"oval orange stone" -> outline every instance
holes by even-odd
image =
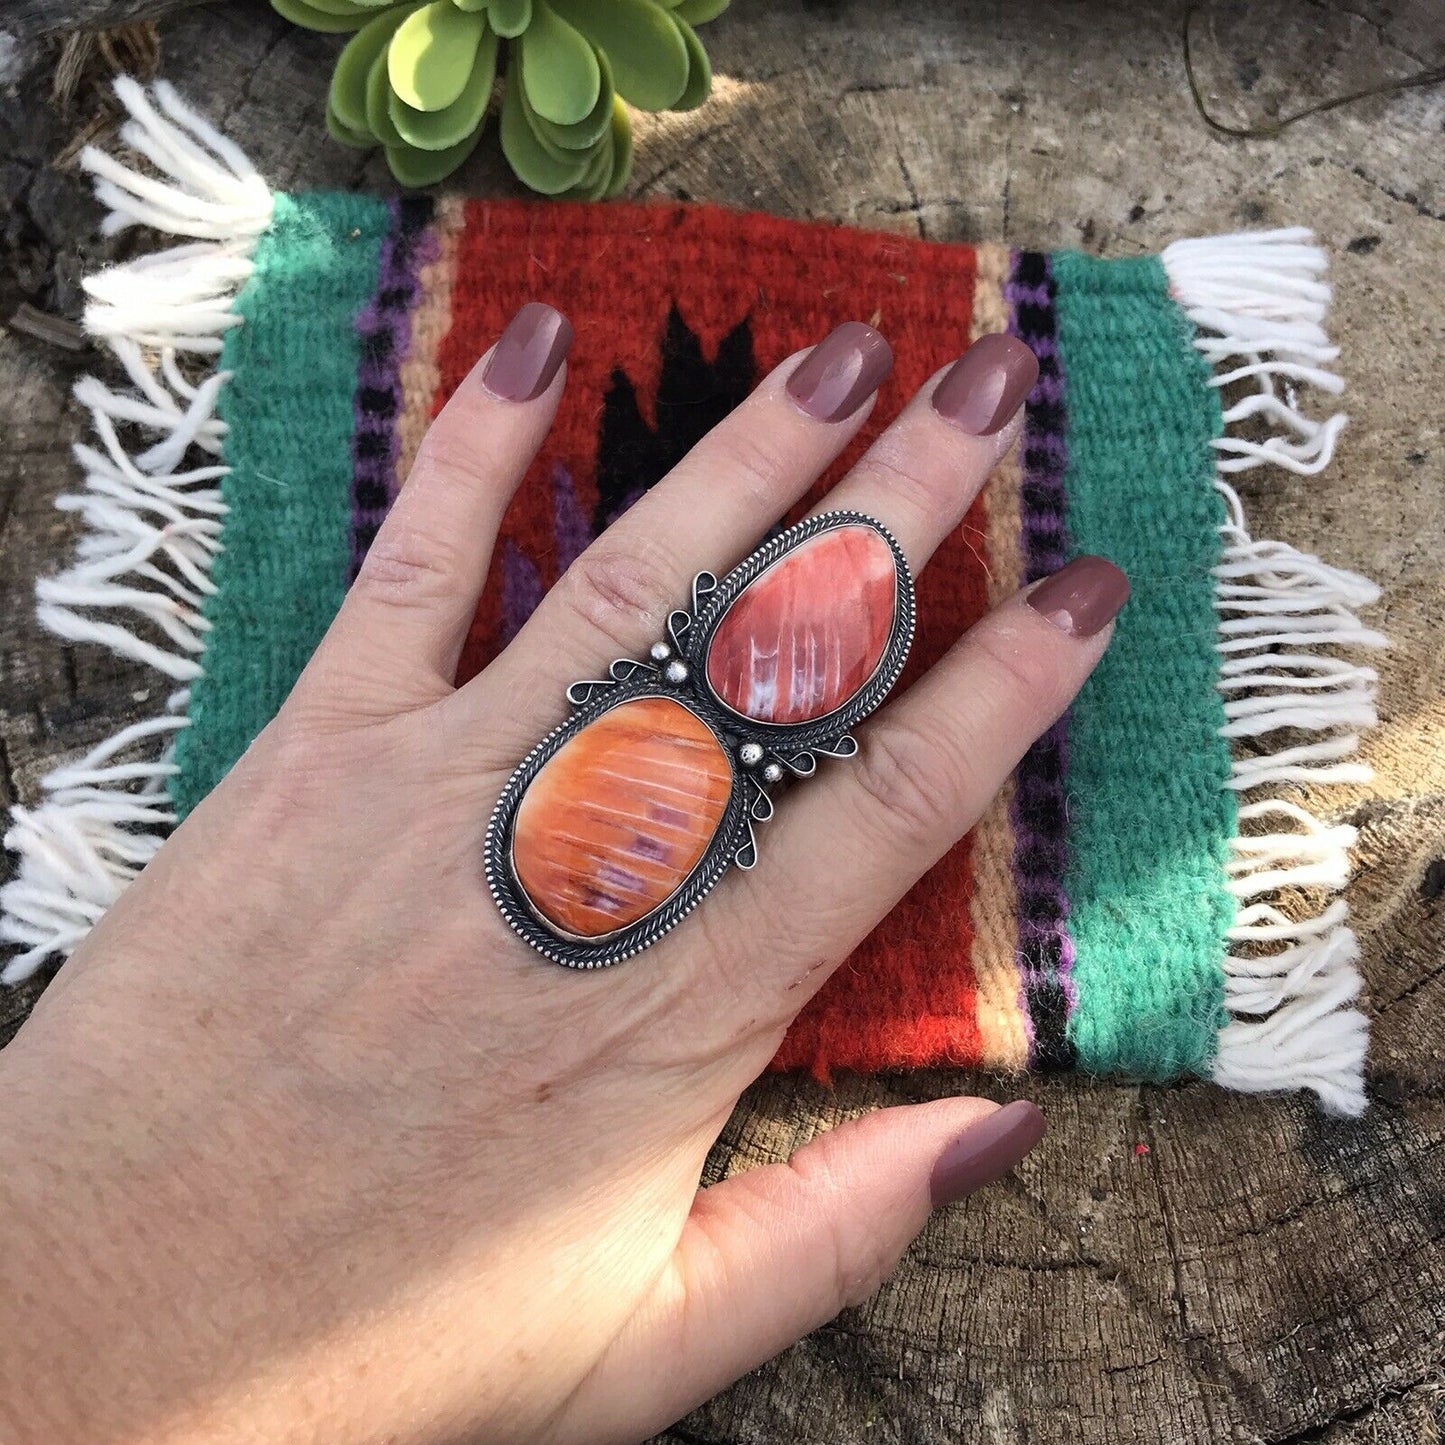
[[[788,725],[816,720],[840,708],[864,686],[880,664],[894,625],[897,597],[894,555],[885,539],[874,529],[854,523],[825,531],[799,545],[763,571],[733,602],[716,630],[708,650],[705,676],[715,695],[735,712],[762,722]]]
[[[517,807],[511,856],[516,877],[536,911],[549,923],[565,932],[588,940],[608,935],[639,921],[673,894],[701,859],[724,816],[732,789],[732,770],[721,742],[695,714],[671,698],[650,696],[618,705],[582,729],[542,766]]]

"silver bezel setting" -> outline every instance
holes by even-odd
[[[848,730],[876,709],[899,678],[916,628],[913,582],[898,543],[880,523],[864,514],[838,511],[806,519],[769,540],[720,580],[705,572],[694,578],[690,608],[674,611],[666,621],[666,637],[653,644],[647,661],[628,658],[612,662],[606,677],[575,682],[566,692],[575,711],[532,749],[510,777],[490,818],[483,847],[488,885],[503,916],[516,933],[546,958],[570,968],[604,968],[639,953],[676,926],[712,889],[731,865],[751,869],[759,856],[754,826],[773,816],[771,789],[782,779],[811,777],[819,756],[851,758],[859,748]],[[728,759],[733,786],[725,812],[702,858],[672,894],[638,922],[605,936],[586,939],[563,933],[541,916],[518,881],[512,863],[512,831],[523,794],[548,761],[590,723],[625,702],[661,695],[687,708],[713,733]],[[853,524],[866,526],[884,538],[893,554],[896,586],[893,628],[874,674],[842,707],[819,719],[795,725],[763,724],[734,711],[713,694],[706,680],[706,656],[713,637],[731,605],[754,580],[800,544],[824,532]]]
[[[851,727],[875,711],[895,683],[906,661],[915,630],[915,602],[908,566],[895,539],[879,522],[862,514],[838,510],[806,519],[769,540],[718,582],[704,572],[693,583],[695,617],[680,630],[673,622],[682,615],[674,612],[668,626],[679,651],[687,658],[708,696],[734,719],[735,726],[775,755],[809,750],[834,756],[850,756],[853,749],[840,755],[836,749]],[[841,707],[824,716],[799,724],[769,724],[738,713],[714,695],[706,680],[708,654],[715,635],[733,604],[756,579],[801,545],[826,532],[861,524],[885,539],[893,556],[895,573],[895,603],[893,625],[888,642],[871,677]]]

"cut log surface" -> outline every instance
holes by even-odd
[[[1207,131],[1191,108],[1180,57],[1181,2],[921,0],[905,5],[739,0],[705,35],[718,77],[713,101],[691,114],[639,118],[633,196],[703,200],[947,239],[1141,254],[1182,236],[1283,224],[1310,224],[1330,249],[1351,423],[1334,466],[1314,479],[1251,472],[1242,486],[1256,529],[1377,577],[1387,597],[1375,619],[1397,642],[1381,664],[1383,725],[1366,746],[1379,780],[1320,803],[1362,830],[1352,894],[1375,1025],[1368,1114],[1358,1123],[1328,1121],[1306,1099],[1249,1099],[1201,1085],[1168,1087],[1064,1077],[1024,1082],[936,1073],[820,1085],[772,1076],[749,1091],[708,1163],[712,1179],[784,1156],[819,1129],[876,1106],[961,1091],[1035,1098],[1051,1120],[1050,1136],[1010,1181],[935,1218],[882,1292],[754,1373],[659,1438],[680,1445],[923,1445],[1157,1445],[1161,1442],[1429,1442],[1440,1438],[1445,1396],[1445,928],[1445,745],[1445,732],[1439,639],[1445,632],[1445,441],[1440,434],[1445,250],[1445,92],[1424,89],[1335,111],[1265,140],[1230,142]],[[32,620],[32,581],[69,557],[74,524],[51,504],[74,480],[67,447],[83,433],[68,389],[87,360],[32,333],[0,330],[0,802],[34,801],[42,773],[155,707],[164,684],[144,669],[40,633]],[[326,139],[321,112],[336,39],[294,31],[261,4],[236,1],[163,18],[164,73],[249,153],[276,187],[387,187],[383,165]],[[1445,13],[1434,0],[1219,3],[1196,24],[1203,90],[1230,120],[1258,119],[1445,60]],[[93,0],[0,3],[1,316],[22,304],[75,316],[80,278],[106,255],[79,176],[48,167],[84,117],[51,111],[44,71],[18,75],[39,22],[115,23],[141,7]],[[489,141],[458,181],[476,194],[518,193]],[[0,1038],[12,1032],[39,991],[38,984],[0,995]]]

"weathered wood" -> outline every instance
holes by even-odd
[[[760,1370],[661,1438],[677,1445],[960,1441],[1118,1445],[1209,1440],[1413,1445],[1439,1438],[1445,1347],[1445,1072],[1438,1021],[1445,1007],[1445,762],[1426,763],[1429,736],[1445,741],[1438,640],[1445,632],[1445,446],[1439,434],[1442,334],[1439,277],[1445,253],[1445,100],[1438,91],[1370,103],[1299,125],[1275,140],[1234,143],[1210,135],[1191,113],[1178,52],[1182,6],[919,0],[908,6],[742,1],[706,33],[719,76],[715,100],[696,114],[640,119],[635,194],[708,200],[956,239],[1139,253],[1181,235],[1304,221],[1331,247],[1353,423],[1336,465],[1317,479],[1251,476],[1244,489],[1258,528],[1376,575],[1388,589],[1382,620],[1400,644],[1383,662],[1385,725],[1369,746],[1381,779],[1329,804],[1363,829],[1353,894],[1376,1025],[1370,1114],[1359,1124],[1328,1123],[1305,1102],[1246,1100],[1209,1089],[1056,1079],[1014,1083],[937,1074],[819,1086],[771,1077],[751,1090],[712,1158],[718,1175],[783,1155],[819,1127],[878,1104],[973,1088],[1037,1098],[1053,1123],[1049,1140],[1011,1183],[935,1221],[881,1295]],[[71,479],[65,448],[81,429],[67,396],[76,361],[28,336],[0,335],[0,795],[33,800],[41,772],[153,705],[158,682],[144,670],[37,633],[30,616],[31,579],[67,554],[72,526],[49,502]],[[385,186],[381,163],[328,143],[319,120],[335,40],[291,31],[262,6],[235,3],[165,22],[166,73],[240,141],[277,186]],[[1441,60],[1445,37],[1434,1],[1236,5],[1219,2],[1217,23],[1199,27],[1199,65],[1220,111],[1246,119]],[[3,244],[30,269],[3,281],[8,298],[74,315],[77,279],[102,253],[84,233],[94,214],[74,177],[47,171],[68,124],[36,99],[0,98],[0,167],[11,204]],[[460,180],[470,190],[514,191],[489,143]],[[0,1020],[17,1018],[34,992],[0,996]]]
[[[200,4],[204,0],[65,0],[62,4],[49,0],[0,0],[0,32],[24,40],[76,30],[109,28],[139,20],[153,19]]]

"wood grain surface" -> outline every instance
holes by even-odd
[[[1201,1085],[1168,1088],[1074,1078],[1016,1081],[934,1074],[818,1085],[771,1077],[750,1091],[711,1158],[714,1177],[782,1156],[818,1129],[881,1104],[967,1090],[1037,1099],[1053,1125],[1047,1141],[1008,1184],[934,1219],[881,1294],[751,1375],[661,1438],[679,1444],[889,1445],[939,1441],[1103,1445],[1204,1441],[1413,1445],[1438,1439],[1445,1416],[1445,897],[1445,712],[1441,706],[1445,468],[1440,379],[1445,352],[1445,98],[1438,86],[1333,112],[1263,141],[1215,137],[1193,114],[1183,76],[1180,3],[738,0],[706,36],[719,77],[713,102],[694,114],[640,118],[633,195],[706,200],[948,239],[1139,254],[1178,236],[1299,222],[1314,226],[1331,252],[1352,424],[1333,468],[1316,479],[1250,473],[1244,489],[1256,528],[1375,575],[1387,594],[1373,620],[1398,642],[1384,663],[1384,724],[1368,746],[1380,779],[1319,804],[1362,830],[1353,900],[1375,1021],[1370,1113],[1359,1123],[1328,1122],[1304,1099],[1248,1100]],[[67,557],[73,526],[51,503],[74,480],[67,450],[83,429],[67,392],[87,359],[10,329],[0,332],[0,800],[33,800],[45,770],[156,707],[161,683],[143,669],[38,633],[32,621],[32,580]],[[0,2],[0,317],[22,304],[75,316],[79,278],[106,253],[91,238],[97,214],[72,168],[52,166],[95,103],[85,90],[63,111],[48,103],[46,30],[134,17],[138,4]],[[294,31],[254,0],[170,13],[160,22],[165,73],[248,151],[276,187],[385,187],[381,162],[328,143],[319,118],[336,40]],[[1212,0],[1198,20],[1198,63],[1211,102],[1233,121],[1262,117],[1445,59],[1445,13],[1435,1]],[[475,193],[515,193],[492,144],[484,144],[460,182]],[[36,996],[32,986],[0,996],[5,1037]]]

